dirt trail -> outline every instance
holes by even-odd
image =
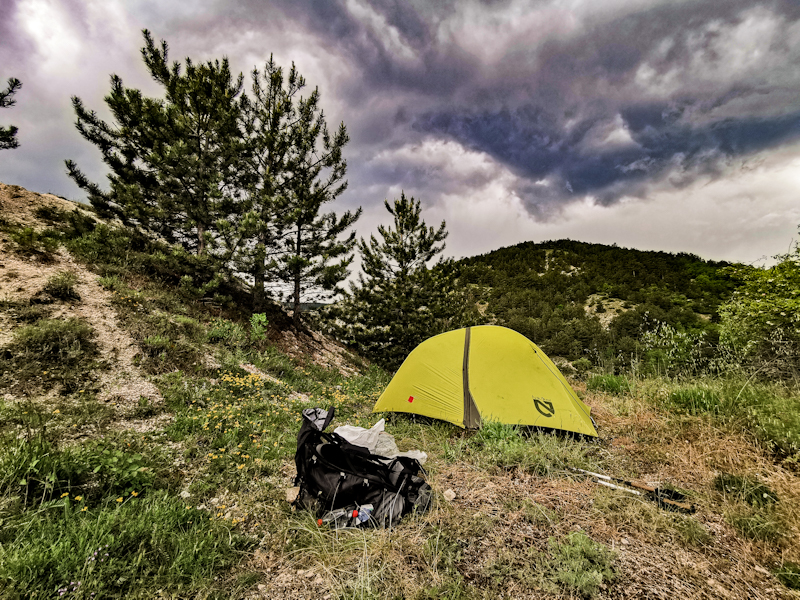
[[[97,281],[98,277],[61,248],[47,262],[21,257],[11,251],[12,242],[4,235],[0,240],[0,299],[26,302],[43,289],[50,278],[60,272],[70,271],[78,278],[75,289],[81,298],[77,301],[52,303],[52,318],[79,318],[89,324],[95,332],[101,360],[109,365],[108,369],[100,372],[98,400],[114,404],[118,417],[123,418],[135,410],[141,398],[146,398],[150,406],[157,410],[164,404],[158,389],[134,363],[134,356],[141,351],[132,338],[118,323],[111,301],[111,293],[100,286]],[[35,211],[44,206],[64,211],[85,210],[73,203],[49,194],[38,194],[0,183],[0,206],[2,218],[8,222],[41,229],[42,222],[36,218]],[[6,344],[11,339],[11,328],[7,318],[0,314],[0,345]],[[158,425],[152,419],[146,422],[125,421],[117,424],[141,430],[150,430]],[[6,400],[20,400],[6,393]]]

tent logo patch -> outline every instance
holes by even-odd
[[[533,398],[534,404],[538,412],[544,416],[549,418],[553,416],[555,411],[552,402],[537,398]]]
[[[413,396],[409,396],[408,401],[410,403],[412,403],[414,399],[414,397]]]

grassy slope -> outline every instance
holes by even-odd
[[[314,344],[287,344],[284,332],[272,328],[266,338],[252,334],[245,314],[196,302],[142,273],[92,262],[93,274],[64,255],[49,264],[12,254],[12,242],[0,246],[5,265],[24,260],[43,273],[42,287],[62,271],[74,272],[84,299],[54,298],[52,305],[29,304],[38,291],[0,273],[0,374],[0,496],[0,597],[155,597],[159,591],[167,597],[495,598],[580,597],[799,597],[775,578],[797,585],[796,565],[800,560],[800,480],[797,469],[800,404],[796,389],[727,380],[626,380],[604,376],[573,382],[595,413],[602,439],[591,443],[544,435],[523,436],[513,428],[493,426],[472,434],[447,424],[426,424],[388,415],[387,429],[404,449],[418,448],[428,452],[428,478],[436,493],[432,510],[386,531],[332,531],[318,528],[310,516],[293,512],[284,497],[292,483],[294,444],[302,407],[335,405],[338,424],[372,424],[371,406],[389,379],[387,373],[365,367],[350,377],[310,359]],[[674,485],[686,491],[699,509],[692,515],[670,513],[645,500],[598,486],[569,472],[568,465]],[[159,393],[132,399],[107,394],[108,372],[137,370]],[[132,339],[131,366],[91,336],[102,328],[95,318],[115,321]],[[69,324],[97,280],[103,287],[108,311]],[[15,344],[24,336],[40,338],[51,353],[22,353]],[[9,237],[19,227],[6,222]]]

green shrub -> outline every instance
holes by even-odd
[[[10,317],[16,322],[30,324],[45,318],[49,317],[53,310],[52,307],[40,304],[30,304],[26,302],[18,301],[10,301],[0,301],[0,308]]]
[[[773,452],[790,464],[798,465],[800,461],[800,398],[782,396],[766,391],[756,391],[751,399],[748,394],[742,394],[745,398],[744,412],[743,419],[747,428],[755,433],[756,437],[764,444],[769,451]]]
[[[96,483],[103,493],[138,492],[153,486],[154,471],[149,467],[141,454],[131,454],[116,448],[105,448],[100,445],[88,445],[82,460],[96,477]]]
[[[221,342],[230,347],[237,347],[245,344],[247,340],[247,335],[244,329],[240,324],[221,318],[216,318],[211,323],[207,335],[207,339],[213,343]]]
[[[582,357],[572,362],[572,366],[578,373],[582,375],[588,372],[592,367],[592,363],[588,358]]]
[[[60,271],[49,278],[43,289],[43,291],[60,300],[79,300],[80,296],[75,289],[75,286],[78,281],[77,275],[71,271]]]
[[[594,391],[601,391],[613,394],[622,394],[630,391],[631,387],[630,383],[626,377],[607,374],[605,375],[598,375],[591,377],[587,383],[587,389]]]
[[[551,579],[587,597],[593,596],[600,588],[603,583],[612,581],[617,577],[613,565],[616,554],[602,544],[595,542],[582,531],[578,531],[569,534],[560,542],[552,538],[549,539],[549,549],[551,556],[548,565]]]
[[[106,290],[119,292],[124,291],[128,291],[129,289],[118,275],[110,275],[98,278],[98,283]]]
[[[36,208],[34,214],[37,219],[52,222],[59,222],[65,220],[66,212],[49,205],[44,205]]]
[[[18,387],[24,390],[28,390],[61,383],[64,392],[69,393],[76,390],[83,382],[91,378],[93,370],[100,366],[94,361],[98,354],[94,330],[86,323],[77,317],[66,320],[52,319],[42,319],[33,324],[22,327],[15,332],[12,342],[0,350],[0,386]]]
[[[122,228],[112,228],[104,224],[100,224],[95,229],[67,242],[67,247],[73,254],[89,263],[94,263],[130,266],[131,261],[132,233]]]
[[[268,320],[265,313],[253,313],[250,318],[250,337],[251,341],[256,342],[263,340],[266,335],[268,324]]]
[[[152,335],[154,336],[149,336],[144,339],[143,350],[151,357],[161,356],[170,347],[171,343],[169,336],[164,335]]]
[[[57,234],[51,231],[38,232],[30,227],[24,227],[9,234],[14,246],[14,250],[19,254],[26,256],[38,256],[42,258],[49,258],[51,254],[57,250],[59,243]]]

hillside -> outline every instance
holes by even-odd
[[[694,255],[636,250],[567,240],[536,243],[526,242],[460,261],[466,281],[480,288],[485,303],[484,314],[495,322],[516,330],[533,340],[548,353],[574,361],[582,358],[607,368],[629,367],[637,353],[646,354],[648,348],[642,348],[642,338],[664,324],[678,332],[694,336],[706,346],[713,346],[717,339],[718,307],[730,298],[735,286],[726,269],[728,263],[703,260]]]
[[[575,439],[499,425],[468,433],[450,424],[383,415],[401,450],[420,449],[428,453],[427,478],[435,493],[430,513],[408,517],[391,530],[330,530],[288,504],[300,410],[316,406],[336,406],[336,424],[372,425],[379,417],[369,411],[391,376],[317,333],[296,330],[277,305],[261,316],[248,313],[247,288],[229,281],[216,297],[200,297],[180,283],[190,267],[173,260],[168,249],[103,222],[84,207],[57,197],[0,184],[0,597],[143,598],[603,598],[800,598],[800,406],[796,386],[739,379],[636,377],[595,369],[569,380],[594,413],[600,440]],[[552,242],[467,260],[471,284],[486,288],[487,318],[551,327],[556,311],[564,322],[592,322],[600,307],[619,305],[620,315],[670,299],[661,309],[684,317],[686,330],[714,321],[714,311],[732,290],[719,266],[684,255],[653,255],[570,242]],[[682,490],[696,507],[694,514],[672,513],[643,498],[604,487],[570,470],[572,466]],[[598,319],[594,327],[610,335],[616,324]],[[535,300],[556,307],[536,313]]]

